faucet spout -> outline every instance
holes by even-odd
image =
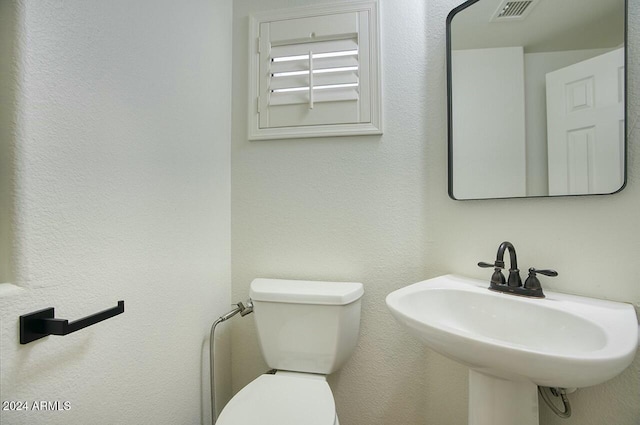
[[[507,285],[511,287],[521,287],[522,283],[519,270],[517,264],[517,257],[515,248],[513,244],[507,241],[501,243],[497,251],[496,264],[501,264],[504,268],[504,254],[507,249],[509,253],[510,261],[509,276],[507,281]]]
[[[497,254],[497,260],[504,264],[504,252],[508,249],[510,257],[510,264],[511,268],[517,269],[517,257],[516,253],[515,248],[510,242],[506,241],[501,243],[498,249]]]

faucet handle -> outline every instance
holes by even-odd
[[[485,262],[480,262],[476,265],[483,268],[494,268],[494,272],[491,278],[491,289],[497,285],[506,285],[506,280],[501,270],[504,268],[504,263],[497,261],[493,264]]]
[[[547,276],[551,277],[555,277],[558,276],[558,272],[554,270],[548,269],[539,270],[532,267],[532,268],[529,269],[529,274],[534,273],[534,274],[538,273]]]
[[[524,288],[540,295],[537,296],[543,297],[542,288],[540,283],[536,275],[538,273],[547,276],[554,277],[559,275],[556,271],[548,269],[540,270],[533,268],[529,268],[529,275],[524,284]]]
[[[477,265],[482,268],[504,268],[504,265],[500,265],[496,263],[479,262]]]

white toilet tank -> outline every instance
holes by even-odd
[[[329,374],[340,368],[351,355],[357,343],[360,323],[361,298],[364,292],[362,283],[352,282],[330,282],[268,279],[258,278],[251,283],[250,296],[254,305],[254,316],[261,350],[268,366],[274,369],[322,374]]]

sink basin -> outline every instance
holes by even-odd
[[[536,299],[495,292],[487,289],[488,282],[451,275],[446,275],[414,284],[389,294],[386,300],[392,315],[433,350],[486,374],[511,379],[527,379],[541,386],[570,388],[596,385],[614,377],[623,371],[633,360],[638,343],[638,324],[634,308],[626,304],[546,291],[546,299]]]

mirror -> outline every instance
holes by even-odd
[[[449,125],[449,196],[456,200],[576,195],[609,194],[620,191],[626,185],[626,0],[469,0],[452,11],[447,20],[448,115]]]

